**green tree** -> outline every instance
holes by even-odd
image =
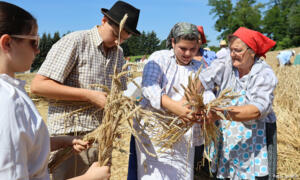
[[[147,42],[148,36],[147,38],[148,34],[144,31],[143,30],[141,34],[138,38],[138,47],[139,47],[135,55],[141,55],[145,54],[145,53],[147,46]]]
[[[218,39],[226,39],[229,34],[231,34],[240,27],[243,26],[255,30],[261,31],[261,9],[265,6],[261,3],[256,4],[256,0],[239,0],[234,7],[230,0],[209,0],[209,5],[213,7],[210,12],[212,15],[213,13],[215,18],[217,18],[215,25],[215,29],[222,33],[218,37]]]
[[[157,37],[155,32],[153,31],[147,33],[143,31],[140,36],[133,36],[127,40],[125,41],[127,42],[122,43],[121,46],[123,48],[124,56],[134,56],[141,55],[150,54],[155,51],[159,49],[159,45],[160,41]]]
[[[300,4],[298,0],[298,4],[294,3],[296,4],[290,8],[290,11],[287,18],[288,22],[287,20],[289,26],[288,27],[288,32],[290,33],[290,37],[292,45],[292,46],[296,47],[300,46]]]
[[[300,0],[271,0],[269,3],[270,7],[265,13],[263,21],[263,32],[265,33],[277,42],[276,47],[277,50],[282,49],[293,47],[296,47],[300,45]]]
[[[261,10],[264,6],[264,4],[260,3],[256,4],[256,0],[240,0],[236,5],[233,12],[233,29],[232,33],[237,29],[240,27],[246,27],[253,30],[260,31],[261,31],[261,26],[262,22],[261,18]]]
[[[129,47],[127,41],[129,40],[127,40],[121,44],[122,50],[123,48],[123,53],[125,57],[130,56],[129,51]]]
[[[139,47],[139,36],[132,36],[123,43],[121,45],[122,49],[123,47],[124,56],[132,56],[137,55],[137,54]]]
[[[40,52],[36,57],[31,67],[31,72],[32,72],[39,69],[40,65],[41,66],[45,59],[47,55],[53,44],[57,42],[60,38],[59,33],[57,32],[55,32],[53,37],[52,39],[51,34],[47,33],[49,34],[43,33],[43,34],[40,40],[40,44],[39,46]]]
[[[267,11],[266,12],[263,21],[263,31],[265,34],[271,38],[276,41],[280,39],[283,39],[286,33],[286,27],[285,25],[283,16],[281,14],[279,5],[276,5],[272,7]]]
[[[59,32],[55,32],[52,39],[52,45],[55,44],[59,39],[60,41],[60,37]]]
[[[214,14],[214,18],[216,18],[215,28],[218,32],[222,32],[221,33],[218,37],[218,39],[225,39],[227,36],[228,35],[232,33],[233,26],[232,23],[233,5],[231,2],[231,0],[209,0],[208,6],[209,5],[213,7],[210,12],[210,14]]]
[[[157,37],[156,33],[153,31],[149,32],[151,33],[147,33],[147,36],[145,44],[145,52],[144,50],[143,54],[150,54],[155,51],[158,50],[160,41]]]
[[[158,47],[158,50],[166,49],[166,39],[165,39],[161,41]]]

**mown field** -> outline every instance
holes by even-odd
[[[276,56],[279,51],[273,51],[268,53],[266,59],[267,63],[271,65],[276,74],[279,81],[278,85],[275,91],[274,108],[277,118],[278,140],[278,178],[288,178],[295,179],[296,177],[300,178],[300,75],[300,66],[277,67],[277,63]],[[122,149],[126,151],[119,152],[116,149],[113,153],[112,177],[110,178],[113,180],[126,179],[127,175],[128,154],[130,134],[129,132],[122,135],[122,138],[124,142]],[[47,116],[47,101],[39,98],[29,93],[35,104],[46,122]],[[34,74],[20,74],[16,77],[27,81],[26,89],[29,91],[29,85]],[[296,54],[300,53],[300,48],[295,48]]]

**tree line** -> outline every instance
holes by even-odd
[[[276,46],[273,48],[277,50],[300,46],[300,0],[270,0],[267,4],[259,3],[255,0],[240,0],[233,4],[231,0],[208,0],[209,4],[212,8],[210,13],[213,14],[216,20],[215,27],[216,30],[221,33],[218,37],[218,39],[226,39],[227,36],[232,33],[237,29],[242,26],[261,32],[277,42]]]
[[[255,0],[239,0],[234,3],[230,0],[209,0],[208,5],[212,7],[210,13],[214,15],[215,21],[215,30],[221,33],[217,38],[220,39],[226,39],[228,35],[233,33],[237,29],[242,26],[261,32],[277,42],[276,46],[272,48],[277,50],[300,46],[300,0],[270,0],[267,4],[259,3]],[[166,48],[166,40],[160,40],[154,31],[148,32],[143,31],[140,36],[133,36],[123,43],[121,46],[124,52],[124,56],[148,55],[157,50],[164,49]],[[57,31],[52,35],[44,33],[41,38],[40,45],[40,52],[36,57],[30,71],[36,71],[45,59],[48,52],[54,43],[58,41],[61,38],[59,33]],[[219,47],[211,46],[211,50],[218,50]]]
[[[133,36],[128,39],[123,43],[121,45],[122,49],[123,47],[124,56],[146,55],[150,54],[155,51],[166,48],[166,42],[165,40],[161,41],[160,40],[157,36],[155,32],[153,31],[147,33],[144,31],[143,30],[140,36]]]
[[[166,40],[160,41],[155,32],[153,31],[147,33],[143,31],[140,36],[133,36],[120,45],[123,48],[124,56],[146,55],[150,54],[155,51],[158,50],[167,48],[166,47]],[[31,67],[31,72],[38,70],[41,65],[45,59],[47,55],[53,44],[54,44],[62,37],[69,33],[63,34],[65,35],[60,36],[59,32],[55,32],[52,37],[50,33],[43,33],[41,38],[40,39],[40,44],[39,46],[40,52],[36,57]]]
[[[42,37],[40,39],[39,50],[40,48],[40,53],[36,56],[34,61],[31,67],[30,71],[32,72],[39,69],[39,68],[43,62],[45,60],[46,56],[51,48],[53,44],[54,44],[61,38],[59,32],[55,32],[53,36],[52,37],[50,33],[43,33]]]

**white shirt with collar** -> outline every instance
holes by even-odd
[[[50,141],[47,128],[36,108],[24,89],[25,81],[15,79],[5,74],[0,74],[0,98],[1,96],[0,107],[1,112],[0,115],[0,140],[1,144],[0,149],[0,179],[17,179],[48,180],[49,176],[47,168],[48,161],[48,157],[50,150]]]

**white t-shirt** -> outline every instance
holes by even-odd
[[[15,79],[5,74],[0,74],[0,98],[1,96],[0,105],[0,140],[1,144],[0,149],[0,179],[17,179],[46,180],[50,179],[47,168],[49,152],[50,152],[50,141],[48,131],[46,126],[38,112],[34,104],[28,96],[24,89],[25,81]]]

